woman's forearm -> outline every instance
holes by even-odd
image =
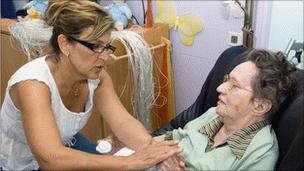
[[[128,168],[128,165],[126,161],[127,157],[118,157],[103,155],[99,155],[91,154],[76,150],[66,147],[62,148],[47,154],[42,157],[36,157],[38,162],[39,162],[40,167],[44,170],[100,170],[123,170]]]
[[[118,137],[119,137],[119,140],[129,147],[135,150],[146,144],[150,142],[152,137],[151,136],[145,129],[139,121],[133,118],[131,118],[120,124],[120,128],[113,129],[114,134]]]
[[[151,137],[139,121],[134,118],[126,109],[121,102],[114,89],[111,79],[105,71],[101,78],[102,82],[99,87],[95,90],[94,101],[95,105],[105,121],[107,122],[110,127],[112,131],[119,139],[121,141],[131,148],[136,149],[151,140]]]

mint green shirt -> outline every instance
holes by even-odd
[[[183,148],[183,156],[186,162],[187,167],[191,170],[273,170],[275,166],[278,156],[278,145],[276,137],[271,125],[264,121],[264,122],[257,123],[250,126],[237,132],[227,139],[227,143],[218,146],[214,148],[211,148],[213,141],[213,136],[223,124],[218,120],[218,116],[216,113],[215,108],[210,108],[207,112],[196,119],[188,123],[183,129],[179,128],[172,131],[172,138],[175,140],[179,140],[179,146]],[[209,128],[207,124],[217,127],[218,128]]]

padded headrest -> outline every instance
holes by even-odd
[[[289,129],[285,127],[285,124],[289,124],[288,122],[297,122],[302,118],[304,117],[304,103],[303,99],[304,93],[304,70],[298,70],[296,74],[297,74],[297,91],[296,95],[292,98],[287,99],[281,107],[276,116],[274,117],[273,124],[275,130],[280,131],[280,129]],[[293,119],[292,118],[296,116],[298,116],[297,118]],[[284,124],[284,125],[280,125],[283,124]]]
[[[303,157],[304,157],[303,153],[304,145],[303,146],[304,140],[304,97],[304,71],[300,69],[297,73],[298,82],[297,83],[297,88],[298,88],[296,96],[292,98],[286,100],[286,101],[282,106],[272,121],[273,127],[276,133],[279,144],[280,155],[278,160],[279,164],[277,170],[283,170],[290,169],[290,166],[293,166],[295,168],[303,167],[304,165]],[[298,160],[302,158],[302,162]]]

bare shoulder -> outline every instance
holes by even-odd
[[[99,78],[101,83],[105,81],[112,81],[112,80],[110,76],[106,70],[103,70],[100,74]]]
[[[105,70],[103,70],[100,75],[99,80],[100,78],[100,82],[98,86],[95,91],[94,96],[94,103],[101,107],[104,105],[110,105],[107,103],[111,103],[115,102],[115,104],[120,102],[117,101],[119,100],[114,89],[111,77],[110,76]]]
[[[13,85],[9,92],[16,107],[20,110],[22,117],[23,128],[25,133],[26,138],[32,152],[38,160],[43,156],[48,155],[50,151],[62,146],[60,137],[59,128],[57,127],[55,115],[54,115],[51,103],[51,93],[49,87],[45,83],[35,80],[26,80]],[[50,144],[46,149],[45,144]]]
[[[107,72],[108,71],[103,70],[100,74],[99,79],[100,81],[97,91],[108,89],[113,87],[113,85],[112,80],[110,76]]]
[[[21,109],[23,105],[30,105],[30,104],[39,102],[46,103],[50,103],[50,90],[48,86],[44,83],[36,80],[26,80],[15,84],[11,88],[9,92],[10,95],[13,102],[18,109]]]

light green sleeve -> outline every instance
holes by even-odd
[[[275,151],[269,151],[263,154],[259,154],[261,155],[257,156],[254,154],[247,156],[250,157],[252,158],[250,159],[249,159],[241,165],[235,170],[274,170],[276,162],[278,157],[274,152]]]

